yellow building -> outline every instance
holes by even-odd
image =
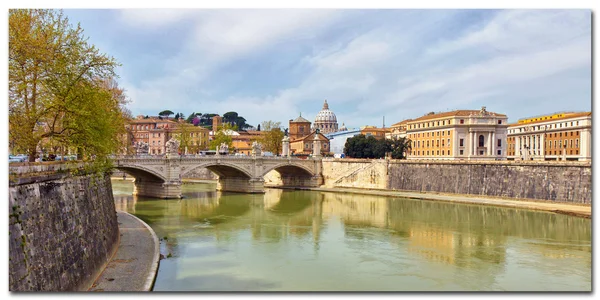
[[[383,139],[387,136],[385,135],[390,132],[390,129],[386,128],[378,128],[375,126],[364,126],[360,128],[360,133],[368,137],[368,136],[372,136],[376,138],[377,139]]]
[[[303,155],[307,156],[313,153],[314,138],[316,133],[316,130],[309,134],[309,135],[293,140],[290,140],[290,151],[292,155]],[[330,148],[329,139],[322,134],[318,132],[318,138],[321,144],[321,152],[320,150],[321,155],[330,155]]]
[[[411,141],[411,150],[408,154],[407,159],[461,160],[506,160],[507,150],[506,137],[508,124],[506,115],[487,111],[484,106],[479,110],[458,110],[441,113],[430,113],[422,117],[406,122],[406,135]]]
[[[591,142],[592,112],[567,112],[535,117],[520,120],[508,126],[508,160],[577,160],[584,161],[591,160]]]
[[[394,124],[390,127],[388,132],[386,132],[386,139],[393,139],[406,138],[407,136],[407,131],[406,133],[407,127],[407,123],[413,119],[408,119]]]

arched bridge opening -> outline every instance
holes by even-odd
[[[321,183],[318,174],[314,174],[311,170],[303,166],[295,165],[279,165],[267,171],[264,175],[265,185],[268,187],[275,187],[279,186],[284,187],[316,187]]]
[[[121,165],[117,165],[116,169],[120,170],[130,175],[134,178],[134,188],[133,195],[157,198],[180,198],[181,194],[180,183],[172,183],[166,180],[164,176],[154,170],[141,166]]]
[[[194,173],[194,171],[200,168],[205,168],[212,172],[218,176],[217,183],[217,190],[222,191],[249,193],[264,193],[264,185],[262,179],[257,179],[251,172],[241,167],[232,164],[216,163],[210,163],[201,165],[194,166],[184,171],[181,178],[185,178],[189,174]]]

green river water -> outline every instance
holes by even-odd
[[[184,199],[156,199],[133,196],[133,185],[130,181],[112,180],[116,209],[132,213],[149,224],[161,240],[161,253],[167,257],[161,261],[154,289],[158,291],[590,291],[592,270],[591,220],[558,214],[497,207],[457,204],[389,197],[310,191],[267,189],[266,194],[240,194],[215,191],[216,183],[183,184]]]

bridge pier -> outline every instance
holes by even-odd
[[[282,186],[307,187],[318,187],[323,184],[323,176],[319,174],[314,176],[301,176],[293,175],[281,174]]]
[[[220,191],[234,192],[247,193],[265,193],[264,186],[264,178],[255,178],[233,177],[219,177],[217,184],[217,190]]]
[[[181,182],[159,182],[150,180],[143,178],[136,178],[134,182],[134,189],[133,193],[134,195],[165,199],[176,198],[181,198]]]

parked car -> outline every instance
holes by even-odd
[[[28,160],[28,156],[23,154],[18,154],[20,155],[9,155],[9,162],[27,162]]]

